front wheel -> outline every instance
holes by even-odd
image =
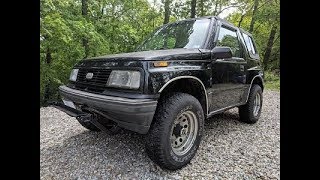
[[[198,100],[194,97],[188,94],[182,93],[175,93],[161,99],[158,105],[154,119],[147,136],[146,147],[146,151],[150,158],[160,166],[160,167],[172,170],[179,169],[188,164],[195,154],[199,146],[203,132],[204,118],[203,110]]]

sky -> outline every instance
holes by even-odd
[[[230,14],[232,13],[237,9],[233,7],[234,8],[230,8],[223,11],[219,16],[221,18],[225,18]],[[154,0],[148,0],[149,4],[151,4],[152,7],[153,5]],[[160,2],[160,0],[156,0],[156,6],[159,6]]]
[[[227,9],[222,12],[219,16],[221,18],[225,18],[230,14],[232,14],[235,10],[236,12],[236,8],[234,7]]]

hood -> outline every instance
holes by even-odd
[[[200,59],[202,58],[200,49],[188,49],[180,48],[178,49],[158,50],[145,51],[135,52],[117,54],[107,55],[98,57],[90,58],[86,59],[89,60],[103,60],[108,61],[108,60],[112,61],[117,60],[142,60],[140,61],[147,60],[187,60],[191,59],[195,60]]]

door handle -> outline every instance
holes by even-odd
[[[244,69],[244,65],[240,65],[240,71],[242,71],[243,73]]]
[[[225,59],[224,58],[222,59],[216,59],[215,62],[221,62],[232,63],[233,62],[233,58],[229,58]]]
[[[244,58],[234,57],[232,59],[238,62],[245,62],[245,59]]]
[[[245,63],[246,62],[243,58],[233,57],[232,58],[222,59],[216,59],[215,62],[219,62],[232,63]]]
[[[223,59],[217,59],[216,62],[225,62],[227,60]]]

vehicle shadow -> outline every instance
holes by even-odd
[[[117,178],[119,174],[123,177],[127,177],[140,179],[139,173],[152,173],[156,176],[162,177],[162,176],[173,173],[171,171],[163,170],[152,162],[148,157],[144,149],[145,136],[132,132],[123,129],[118,135],[111,135],[101,132],[93,132],[86,130],[66,139],[61,144],[41,149],[41,154],[54,154],[54,156],[46,159],[41,159],[41,169],[44,169],[42,173],[51,173],[53,177],[57,174],[71,176],[68,178],[72,178],[102,177]],[[207,136],[215,136],[229,131],[228,128],[223,127],[224,131],[217,130],[221,124],[228,127],[232,127],[232,124],[238,123],[238,117],[237,113],[228,111],[218,115],[216,115],[205,121],[205,130],[204,134]],[[90,169],[95,171],[85,171]]]

